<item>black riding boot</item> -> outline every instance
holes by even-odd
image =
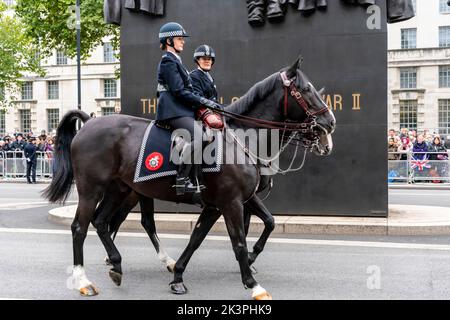
[[[177,174],[176,183],[175,185],[176,189],[177,195],[182,195],[186,193],[199,193],[206,187],[200,184],[199,182],[197,170],[192,170],[195,164],[193,164],[195,155],[195,149],[192,143],[186,143],[182,151],[181,155],[181,159],[182,163],[179,165]],[[190,178],[192,171],[194,173],[194,177],[193,183]],[[190,160],[186,157],[190,155],[191,159]]]

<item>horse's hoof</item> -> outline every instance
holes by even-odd
[[[257,274],[258,273],[256,268],[252,265],[250,267],[252,274]]]
[[[109,258],[107,257],[105,257],[104,261],[106,266],[112,266],[112,264]]]
[[[94,296],[98,295],[99,292],[98,289],[92,284],[85,287],[79,289],[80,294],[83,296],[89,297],[90,296]]]
[[[122,278],[122,274],[117,272],[113,270],[110,270],[109,273],[109,275],[111,279],[114,283],[115,285],[120,286],[121,284]]]
[[[263,292],[255,296],[253,296],[253,299],[258,301],[261,300],[272,300],[272,296],[266,291],[264,292]]]
[[[171,264],[169,264],[166,266],[168,271],[171,273],[174,273],[175,265],[175,263]]]
[[[170,289],[173,294],[182,295],[182,294],[186,294],[188,290],[184,284],[185,283],[181,282],[179,283],[171,283],[170,285]]]

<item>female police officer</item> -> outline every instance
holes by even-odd
[[[209,72],[210,72],[215,62],[215,53],[212,47],[206,45],[202,45],[195,50],[194,55],[194,61],[198,66],[198,68],[192,71],[190,74],[192,80],[194,91],[195,93],[208,99],[217,102],[218,96],[216,86],[212,77]]]
[[[200,124],[195,121],[195,110],[201,106],[217,108],[219,107],[217,103],[200,96],[194,93],[188,71],[182,64],[179,54],[183,51],[184,45],[184,38],[188,36],[183,27],[179,23],[171,22],[162,26],[159,33],[160,46],[162,50],[166,51],[158,67],[158,102],[156,116],[156,121],[163,121],[167,123],[174,129],[186,129],[190,134],[190,140],[185,138],[185,143],[181,153],[181,165],[179,166],[176,184],[177,194],[181,195],[186,192],[198,193],[204,186],[199,186],[197,176],[193,184],[190,180],[190,175],[194,161],[202,161],[202,128]]]

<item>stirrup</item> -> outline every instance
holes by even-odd
[[[195,185],[191,182],[189,178],[177,178],[176,180],[176,184],[172,186],[176,188],[176,193],[178,196],[183,195],[186,193],[201,193],[202,190],[206,188],[204,185],[200,185],[197,179],[197,185]]]

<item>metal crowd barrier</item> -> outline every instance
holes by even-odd
[[[2,151],[0,154],[0,177],[3,181],[8,180],[26,180],[27,162],[23,151]],[[36,180],[43,181],[51,180],[52,176],[52,170],[53,152],[36,152],[37,156],[36,175]]]
[[[450,183],[450,161],[448,156],[444,157],[445,153],[439,152],[415,152],[410,151],[406,152],[389,152],[390,158],[399,158],[395,160],[388,160],[388,183],[414,183],[419,182],[442,183]],[[434,155],[438,156],[443,160],[430,160]]]

